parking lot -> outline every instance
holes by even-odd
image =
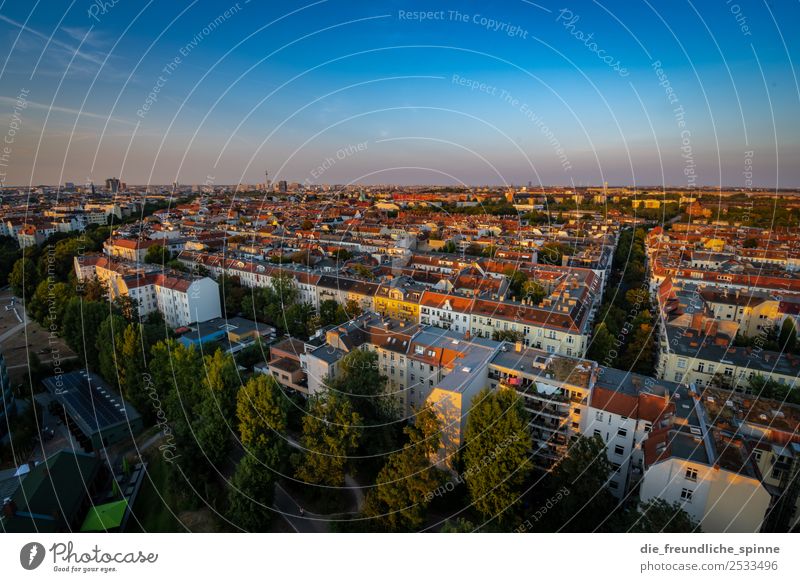
[[[50,338],[49,333],[36,322],[27,319],[20,299],[14,298],[9,288],[0,290],[0,350],[4,355],[12,386],[21,383],[26,375],[28,367],[28,353],[35,353],[38,357],[45,370],[52,366],[52,359],[54,354],[59,355],[62,362],[76,358],[75,354],[60,337]]]

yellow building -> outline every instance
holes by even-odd
[[[648,209],[659,209],[661,205],[661,200],[655,199],[634,199],[630,202],[632,203],[632,208],[637,208],[642,207]]]
[[[415,322],[419,322],[419,302],[424,289],[421,285],[413,283],[406,277],[402,277],[393,281],[388,285],[381,285],[376,292],[374,299],[374,306],[377,313],[389,318]]]

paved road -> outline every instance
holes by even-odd
[[[274,501],[273,506],[281,513],[283,517],[296,532],[301,533],[324,533],[328,532],[328,523],[325,519],[325,517],[305,511],[303,516],[300,515],[298,503],[278,484],[276,484]]]
[[[0,344],[8,338],[18,333],[25,328],[26,324],[25,322],[16,325],[5,332],[0,336]]]
[[[345,476],[345,485],[349,488],[352,493],[356,503],[356,509],[355,513],[360,513],[363,509],[365,498],[362,488],[356,480],[347,473]]]

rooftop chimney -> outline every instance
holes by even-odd
[[[692,313],[691,324],[691,328],[696,331],[701,332],[703,328],[703,324],[704,318],[703,314],[699,312]]]

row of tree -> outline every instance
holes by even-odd
[[[655,337],[646,270],[645,228],[638,228],[634,231],[627,229],[621,232],[613,259],[610,282],[602,305],[599,311],[593,336],[586,356],[604,365],[650,375],[653,371]]]

